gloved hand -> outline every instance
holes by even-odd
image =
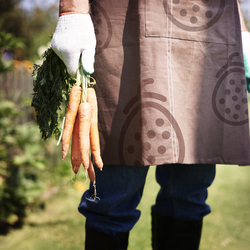
[[[247,83],[247,89],[250,94],[250,33],[247,31],[245,31],[241,33],[242,37],[243,53],[244,58],[245,72]]]
[[[94,71],[94,58],[95,54],[96,40],[93,23],[89,14],[67,14],[59,17],[55,32],[54,32],[51,44],[51,46],[54,51],[61,59],[65,64],[67,68],[68,73],[75,77],[78,68],[80,56],[82,52],[82,61],[83,69],[86,74],[92,74]]]

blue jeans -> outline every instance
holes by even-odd
[[[103,171],[95,168],[96,174],[97,190],[97,194],[101,199],[92,199],[91,196],[94,192],[92,185],[83,195],[78,209],[86,218],[86,227],[91,229],[97,231],[112,235],[122,232],[127,232],[131,230],[140,217],[140,212],[137,207],[141,199],[146,178],[149,167],[119,166],[104,166]],[[155,205],[152,206],[152,209],[165,216],[185,220],[200,220],[210,212],[210,208],[205,202],[207,198],[207,189],[212,183],[215,177],[215,165],[202,165],[170,164],[166,165],[157,166],[156,171],[156,179],[161,188],[157,196]]]

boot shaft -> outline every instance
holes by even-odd
[[[190,221],[180,220],[163,216],[152,210],[152,244],[153,250],[198,250],[200,242],[202,227],[202,220],[194,221]]]
[[[86,228],[86,229],[85,250],[127,250],[128,245],[128,241],[129,233],[130,232],[120,233],[115,236],[109,235],[94,231],[90,229]]]

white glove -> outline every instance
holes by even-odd
[[[245,69],[246,77],[249,78],[250,78],[250,33],[247,31],[245,31],[241,33],[242,37],[243,52],[244,58]]]
[[[65,64],[67,68],[68,73],[75,77],[78,68],[80,56],[82,52],[82,61],[83,69],[86,74],[92,74],[94,71],[94,58],[95,54],[96,40],[93,23],[89,14],[67,14],[59,17],[55,32],[54,32],[51,44],[51,46],[54,51],[61,59]]]

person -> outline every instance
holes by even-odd
[[[231,164],[248,165],[250,161],[248,111],[245,70],[243,61],[242,44],[238,4],[236,0],[221,1],[215,0],[190,1],[172,0],[157,1],[153,0],[142,1],[138,0],[92,0],[60,0],[58,24],[52,39],[52,48],[64,62],[69,73],[75,77],[81,53],[83,67],[86,74],[92,74],[97,82],[95,87],[98,101],[101,150],[104,165],[103,172],[95,168],[98,200],[92,197],[94,190],[92,185],[83,195],[78,209],[86,218],[86,233],[85,250],[105,249],[114,250],[127,250],[129,233],[140,217],[137,207],[141,199],[149,166],[156,165],[156,179],[160,186],[160,190],[152,207],[152,245],[154,250],[195,250],[199,248],[203,217],[210,213],[210,206],[206,204],[207,190],[215,178],[215,164]],[[250,38],[247,30],[243,30],[243,42]]]

